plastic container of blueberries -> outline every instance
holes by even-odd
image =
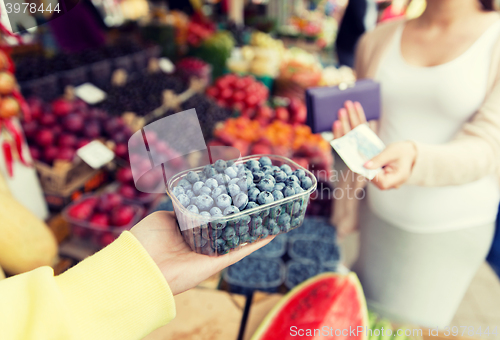
[[[249,257],[270,258],[280,258],[286,253],[288,240],[287,234],[280,234],[273,240],[267,245],[261,248],[249,255]]]
[[[264,267],[269,267],[273,262],[279,265],[279,278],[272,281],[262,281],[258,283],[252,283],[247,280],[243,280],[232,274],[232,266],[238,266],[238,263],[231,266],[224,270],[222,275],[223,279],[228,285],[229,291],[234,294],[249,295],[256,291],[260,291],[270,293],[274,293],[278,292],[280,286],[285,282],[286,272],[286,265],[281,259],[277,258],[272,259],[270,258],[259,258],[249,257],[244,261],[260,261]],[[246,268],[241,269],[246,271]]]
[[[297,235],[289,238],[288,249],[288,254],[291,259],[305,263],[316,264],[330,268],[336,268],[340,261],[340,249],[335,239],[329,240],[315,236],[309,235]],[[333,245],[335,250],[334,259],[326,261],[321,260],[315,257],[308,258],[301,255],[296,252],[296,249],[298,242],[309,242],[314,245],[318,245],[321,243],[327,243]]]
[[[71,228],[73,236],[73,240],[78,244],[84,245],[86,247],[98,250],[106,246],[119,236],[123,231],[131,229],[143,216],[144,212],[144,208],[138,205],[127,202],[127,205],[131,206],[135,211],[134,217],[129,224],[120,227],[114,226],[109,226],[105,228],[99,227],[92,224],[89,221],[73,219],[68,213],[73,206],[88,198],[99,196],[94,194],[88,194],[80,196],[80,198],[69,205],[62,211],[62,216],[69,224]]]
[[[191,171],[199,173],[204,167],[198,167],[180,172],[168,180],[167,187],[167,193],[172,200],[179,227],[185,240],[190,246],[192,250],[198,253],[213,256],[223,255],[231,251],[239,249],[247,244],[259,241],[263,237],[256,235],[242,242],[238,241],[236,245],[224,246],[222,231],[228,226],[232,227],[240,226],[247,221],[251,230],[253,223],[258,223],[262,218],[262,226],[267,227],[271,219],[277,220],[279,215],[286,213],[291,216],[290,226],[285,225],[281,226],[279,234],[285,233],[300,226],[303,221],[311,193],[315,191],[317,186],[317,181],[313,174],[309,171],[286,157],[274,155],[251,155],[235,160],[235,164],[244,163],[250,160],[257,160],[262,157],[269,157],[274,165],[279,166],[286,164],[290,166],[293,171],[300,169],[304,170],[306,175],[312,180],[312,186],[303,192],[266,205],[261,206],[224,217],[204,217],[187,210],[172,193],[173,188]]]

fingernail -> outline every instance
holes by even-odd
[[[373,166],[373,162],[371,161],[367,161],[364,165],[365,168],[371,168]]]
[[[338,113],[339,117],[344,117],[346,115],[346,111],[344,109],[340,109]]]
[[[337,120],[337,121],[334,122],[334,128],[340,128],[341,124],[341,122]]]

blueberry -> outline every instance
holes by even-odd
[[[281,165],[280,169],[286,173],[288,177],[289,176],[292,174],[292,170],[290,166],[286,164],[282,164],[284,165]]]
[[[270,158],[266,156],[259,158],[259,164],[260,162],[261,166],[272,166],[272,162]]]
[[[296,187],[293,187],[295,191],[296,194],[301,193],[305,191],[302,187],[298,186],[294,186]]]
[[[198,214],[199,214],[199,210],[197,206],[193,205],[189,205],[187,208],[187,210],[193,213]]]
[[[294,228],[298,227],[302,222],[302,219],[298,217],[297,217],[293,219],[292,219],[291,223],[291,227]]]
[[[291,186],[295,184],[299,184],[300,183],[299,178],[294,175],[290,175],[292,176],[289,176],[285,182],[287,186]]]
[[[261,168],[261,171],[265,173],[267,176],[267,174],[272,175],[273,175],[273,168],[270,166],[266,165]]]
[[[217,207],[213,207],[211,208],[209,213],[213,216],[222,216],[222,210]]]
[[[262,210],[261,211],[261,216],[264,218],[270,214],[270,210],[268,209],[264,209]]]
[[[288,213],[284,213],[279,216],[277,221],[278,225],[283,226],[285,224],[290,223],[291,219],[290,215],[286,214]]]
[[[217,197],[216,202],[217,206],[222,210],[224,210],[229,207],[231,206],[232,200],[230,196],[226,194],[222,194]]]
[[[228,161],[226,163],[227,167],[230,167],[234,165],[235,163],[235,161],[233,160]]]
[[[222,186],[220,186],[216,188],[212,191],[212,197],[215,201],[217,198],[217,197],[223,194],[226,194],[227,192],[226,188]]]
[[[223,185],[219,185],[218,188],[221,188],[224,192],[224,193],[228,194],[229,192],[227,185],[221,184]]]
[[[236,234],[234,228],[230,227],[226,227],[223,232],[222,234],[222,238],[226,240],[233,238]]]
[[[276,183],[276,180],[272,175],[268,174],[269,175],[265,175],[264,178],[265,179],[266,179],[270,180],[273,184],[273,187]]]
[[[194,192],[191,190],[187,190],[186,194],[190,199],[195,196]]]
[[[275,218],[276,218],[281,214],[282,210],[282,206],[280,205],[281,206],[277,206],[270,209],[270,217],[274,219]]]
[[[283,171],[281,171],[274,174],[274,179],[275,177],[276,182],[281,183],[285,182],[288,177],[288,175]]]
[[[214,177],[218,184],[219,185],[226,185],[228,184],[230,180],[229,176],[228,176],[224,174],[219,174]]]
[[[226,171],[227,165],[226,161],[219,159],[214,163],[214,167],[217,172],[222,173],[223,173],[225,169]]]
[[[191,189],[191,184],[188,180],[184,179],[183,179],[179,181],[178,186],[180,186],[184,188],[185,190],[190,189]]]
[[[194,196],[190,198],[190,205],[197,205],[198,200],[198,196]]]
[[[224,170],[224,172],[225,174],[232,179],[237,177],[237,169],[236,169],[233,167],[229,167]]]
[[[312,182],[311,178],[307,177],[304,177],[301,181],[301,187],[306,190],[310,188],[312,186]]]
[[[240,211],[245,209],[245,208],[248,203],[248,196],[244,193],[240,193],[235,196],[232,197],[234,197],[233,202],[234,206],[236,206]]]
[[[216,250],[218,254],[223,254],[227,253],[229,249],[227,246],[225,241],[221,239],[217,239],[214,243],[214,250]]]
[[[210,165],[206,165],[203,170],[203,174],[208,178],[210,178],[216,175],[215,169],[209,164]]]
[[[211,209],[214,203],[214,200],[208,195],[203,194],[203,195],[198,196],[197,203],[198,208],[202,211],[207,211]]]
[[[289,197],[295,195],[295,189],[294,191],[293,187],[288,186],[284,189],[284,193],[283,191],[285,197]]]
[[[205,181],[207,178],[203,172],[202,172],[198,174],[199,178],[199,181],[205,182]]]
[[[292,229],[290,223],[287,223],[280,226],[281,231],[285,233],[290,231]]]
[[[180,194],[177,198],[181,204],[185,207],[189,206],[190,204],[190,198],[185,194]]]
[[[248,234],[249,230],[249,229],[248,225],[244,225],[246,226],[237,226],[236,229],[236,233],[240,236],[246,234]]]
[[[263,228],[262,232],[261,233],[262,238],[264,238],[268,237],[270,233],[268,229],[267,228]]]
[[[272,190],[272,194],[274,198],[274,201],[276,201],[284,199],[284,196],[282,192],[278,190],[274,190],[273,192]]]
[[[209,218],[212,216],[209,212],[205,211],[203,211],[199,213],[201,214],[199,215]]]
[[[196,172],[192,171],[189,171],[186,177],[187,180],[192,184],[193,184],[199,181],[199,176]]]
[[[217,230],[221,230],[225,228],[227,224],[228,223],[224,220],[219,220],[210,223],[211,228]]]
[[[228,186],[229,194],[232,197],[234,197],[240,193],[241,191],[240,187],[236,184],[231,184]]]
[[[204,187],[201,187],[199,191],[199,195],[209,195],[209,197],[212,193],[212,190],[208,187],[206,186],[202,186]]]
[[[225,209],[223,214],[226,216],[229,215],[235,214],[240,212],[238,208],[234,206],[230,206]]]
[[[262,226],[263,221],[262,217],[258,216],[257,216],[253,218],[252,219],[250,224],[252,229],[255,229],[261,226]]]
[[[292,209],[292,215],[295,217],[299,216],[301,213],[301,209],[300,211],[301,205],[301,203],[299,202],[294,202],[291,211]]]
[[[272,191],[274,187],[274,183],[270,180],[266,178],[265,178],[261,180],[257,185],[260,191]],[[258,202],[261,204],[263,203]]]
[[[276,183],[274,187],[273,191],[276,190],[282,191],[286,186],[285,183]]]
[[[270,220],[268,228],[271,235],[275,235],[279,234],[281,230],[280,229],[276,221],[274,220]]]
[[[234,236],[233,238],[227,240],[226,243],[227,246],[232,249],[236,248],[239,245],[240,239],[238,236]]]
[[[252,243],[253,239],[251,235],[249,234],[242,234],[244,235],[240,235],[240,244],[247,243]]]
[[[280,167],[276,166],[272,166],[273,172],[274,173],[278,172],[276,171],[281,171]]]
[[[208,178],[205,182],[205,186],[209,187],[212,191],[213,190],[219,186],[219,185],[218,181],[214,178]]]
[[[173,195],[177,197],[182,194],[185,194],[185,190],[184,187],[180,186],[175,186],[177,187],[174,187],[172,191]]]
[[[244,178],[238,179],[238,181],[236,183],[239,187],[241,191],[241,192],[246,193],[248,192],[249,183],[248,182],[248,178],[245,176]]]
[[[254,172],[260,169],[261,166],[259,162],[255,160],[250,160],[246,162],[245,165],[250,171]]]
[[[258,195],[257,202],[261,205],[270,203],[274,202],[274,198],[270,191],[263,191]]]
[[[253,181],[254,183],[258,183],[263,179],[265,175],[264,172],[260,171],[255,171],[257,172],[253,172]]]
[[[256,187],[249,189],[248,194],[249,201],[254,202],[258,201],[257,200],[258,195],[260,194],[260,190]]]
[[[246,215],[245,215],[241,217],[239,222],[240,226],[246,226],[250,223],[251,219],[250,216]]]
[[[210,239],[214,240],[221,237],[222,231],[222,229],[209,228],[206,228],[202,229],[202,237],[206,239]]]
[[[245,209],[245,210],[249,210],[255,208],[260,206],[256,203],[252,201],[250,201],[247,205]]]
[[[306,176],[307,178],[305,171],[301,169],[298,169],[294,171],[293,174],[294,175],[299,179],[301,180],[305,178]]]
[[[251,230],[250,234],[255,237],[261,235],[264,229],[261,224],[261,226],[260,226],[256,228]]]

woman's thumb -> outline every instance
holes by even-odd
[[[365,163],[364,166],[367,169],[377,169],[382,167],[386,165],[391,161],[393,160],[393,156],[388,147],[382,151],[382,152]]]

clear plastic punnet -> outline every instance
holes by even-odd
[[[316,188],[317,182],[313,174],[288,158],[274,155],[252,155],[235,160],[234,164],[243,164],[252,160],[257,161],[262,157],[268,157],[274,166],[288,165],[292,171],[303,170],[306,176],[311,179],[312,184],[307,190],[279,200],[225,216],[204,216],[189,210],[182,204],[173,192],[174,188],[191,172],[199,174],[203,171],[204,167],[200,167],[184,171],[177,174],[168,181],[167,192],[172,200],[178,223],[185,240],[195,252],[208,255],[222,255],[248,244],[270,236],[285,233],[298,227],[302,224],[309,200],[310,195]]]

